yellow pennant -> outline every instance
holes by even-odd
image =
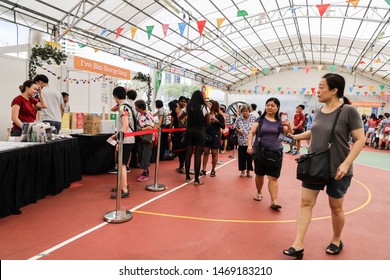
[[[219,29],[225,19],[226,18],[218,18],[217,21],[217,25],[218,29]]]
[[[348,0],[347,2],[353,5],[354,7],[355,8],[356,8],[360,0]]]
[[[369,88],[370,92],[373,90],[374,86],[372,85],[370,85]]]
[[[100,49],[94,48],[94,52],[97,53],[99,50]]]
[[[252,68],[252,74],[255,75],[256,75],[257,71],[257,68]]]
[[[135,34],[138,29],[137,27],[132,27],[131,30],[132,39],[134,39]]]
[[[323,65],[318,65],[317,67],[319,71],[321,71],[323,67]]]

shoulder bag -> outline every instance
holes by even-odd
[[[297,165],[297,169],[296,178],[301,181],[306,183],[313,184],[325,184],[329,181],[330,177],[330,151],[331,147],[334,137],[334,132],[336,124],[343,106],[342,104],[338,110],[338,111],[332,127],[328,143],[328,149],[318,152],[309,153],[300,157],[296,159]]]

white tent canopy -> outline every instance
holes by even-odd
[[[390,78],[390,27],[390,7],[389,0],[310,1],[304,0],[282,0],[272,1],[250,0],[200,0],[196,1],[182,0],[38,0],[0,0],[0,19],[18,24],[50,34],[56,42],[64,38],[141,63],[160,69],[169,70],[185,76],[215,84],[229,86],[237,84],[254,75],[274,74],[282,69],[328,67],[332,66],[388,85]],[[202,35],[200,35],[198,25],[206,21]],[[149,40],[147,30],[154,26]],[[166,35],[162,28],[168,24]],[[181,32],[179,24],[185,25]]]

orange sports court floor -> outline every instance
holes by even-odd
[[[295,233],[295,223],[300,202],[300,181],[295,179],[296,164],[292,155],[285,155],[280,179],[279,202],[283,208],[278,212],[270,209],[270,198],[265,184],[263,202],[253,200],[255,189],[254,178],[239,178],[237,159],[230,158],[232,150],[218,158],[223,162],[216,170],[216,177],[203,176],[204,185],[195,187],[192,183],[185,183],[185,176],[174,171],[178,166],[178,160],[160,162],[158,181],[168,188],[161,192],[150,192],[145,190],[146,184],[153,183],[154,163],[150,167],[151,175],[149,181],[138,183],[135,178],[142,172],[134,168],[128,175],[131,192],[130,198],[122,199],[122,208],[132,211],[133,219],[121,224],[108,224],[103,221],[104,213],[115,209],[115,200],[110,199],[111,189],[116,183],[116,175],[108,174],[85,176],[56,196],[48,196],[34,204],[23,207],[21,215],[13,215],[0,219],[0,260],[13,260],[39,259],[44,260],[109,260],[113,259],[132,260],[286,260],[290,259],[281,252],[291,246]],[[332,235],[330,213],[325,192],[320,193],[305,241],[305,260],[390,260],[389,222],[390,218],[390,152],[364,148],[354,165],[354,177],[345,200],[346,223],[343,233],[344,250],[337,256],[326,255],[325,250]]]

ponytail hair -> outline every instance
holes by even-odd
[[[343,99],[344,104],[350,105],[353,103],[346,97],[344,96],[342,97]]]
[[[34,83],[35,85],[35,82],[31,80],[26,80],[23,84],[19,86],[19,89],[21,93],[25,92],[27,87],[31,87]]]

